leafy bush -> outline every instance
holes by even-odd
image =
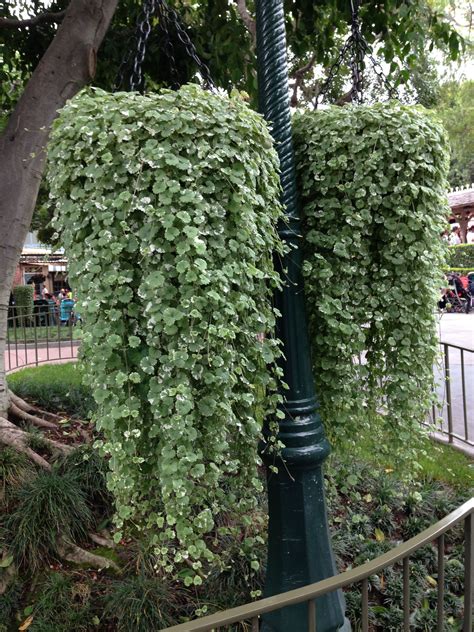
[[[447,265],[451,268],[467,268],[471,271],[474,270],[474,244],[459,244],[455,245],[449,246],[448,252]]]
[[[33,312],[33,307],[34,289],[33,285],[26,285],[22,286],[21,285],[13,287],[13,295],[15,303],[15,309],[17,316],[23,317],[27,318],[32,316]]]
[[[74,542],[85,537],[92,520],[91,512],[87,504],[85,495],[79,487],[76,478],[70,474],[61,475],[54,472],[40,472],[37,476],[17,490],[15,497],[16,505],[6,520],[6,528],[9,534],[9,548],[18,564],[36,571],[47,560],[57,556],[59,538]]]
[[[413,446],[432,399],[433,362],[438,349],[434,308],[437,301],[445,246],[438,237],[444,230],[448,207],[445,193],[448,162],[447,141],[443,130],[424,110],[393,103],[372,106],[338,107],[297,116],[294,125],[298,174],[305,218],[305,255],[304,272],[313,354],[314,371],[326,429],[336,442],[350,441],[357,450],[357,437],[361,429],[368,426],[379,449],[383,445],[377,432],[382,414],[389,439],[385,444],[409,465],[413,458]],[[357,361],[359,354],[363,355],[362,364]]]
[[[444,273],[455,272],[461,275],[462,276],[469,274],[469,273],[474,271],[474,268],[465,268],[453,267],[449,267],[443,266],[443,271]]]
[[[89,419],[96,406],[89,387],[83,385],[80,365],[71,362],[62,364],[48,365],[23,369],[8,376],[8,383],[11,389],[19,396],[35,403],[40,407],[53,412],[63,412],[68,415],[85,419]]]
[[[278,343],[272,336],[258,336],[273,330],[276,318],[271,303],[272,290],[279,282],[271,256],[283,250],[275,229],[281,213],[277,156],[264,120],[239,99],[209,94],[195,85],[145,96],[126,93],[85,92],[68,103],[57,120],[50,149],[50,161],[60,162],[63,168],[50,170],[50,191],[58,212],[56,224],[70,259],[70,274],[82,300],[80,310],[88,324],[82,347],[88,380],[99,408],[95,417],[98,429],[103,433],[102,453],[110,456],[109,486],[116,498],[118,528],[127,523],[149,531],[161,557],[160,563],[169,571],[178,566],[183,554],[198,566],[212,559],[212,538],[205,538],[220,512],[244,510],[254,503],[255,491],[261,485],[255,472],[259,459],[256,448],[261,429],[255,410],[274,413],[279,397],[276,391]],[[232,482],[232,490],[223,490],[225,480]]]

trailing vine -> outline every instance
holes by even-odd
[[[110,459],[109,487],[116,497],[117,541],[128,525],[149,534],[160,566],[170,573],[189,564],[193,569],[186,582],[200,583],[208,561],[214,560],[213,535],[217,523],[229,512],[246,511],[255,503],[255,491],[259,490],[257,445],[263,415],[274,414],[279,400],[277,388],[279,344],[270,334],[276,319],[271,303],[272,291],[280,282],[272,263],[272,252],[283,252],[275,227],[282,213],[279,198],[278,160],[265,121],[239,99],[213,95],[192,84],[176,92],[166,91],[145,96],[127,93],[83,92],[63,109],[53,131],[49,152],[51,197],[57,208],[55,224],[70,260],[70,277],[79,294],[81,314],[87,324],[82,346],[87,376],[97,402],[96,427],[104,437],[97,445]]]
[[[437,351],[435,307],[442,282],[440,270],[446,250],[440,238],[446,224],[447,203],[445,194],[448,163],[447,139],[442,128],[424,109],[392,103],[370,106],[334,108],[296,116],[294,123],[298,173],[305,217],[305,260],[304,269],[315,375],[321,404],[321,414],[332,440],[357,447],[357,436],[362,431],[369,431],[377,447],[413,459],[412,445],[432,401],[433,365]]]

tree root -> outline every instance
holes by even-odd
[[[104,547],[112,549],[116,546],[112,539],[105,537],[95,533],[89,533],[89,538],[95,543],[102,547]]]
[[[120,570],[118,566],[114,561],[92,553],[73,544],[60,539],[58,546],[58,551],[61,557],[65,560],[72,563],[89,566],[100,570],[110,568],[118,571]]]
[[[9,389],[10,402],[14,404],[18,408],[24,412],[32,414],[38,416],[44,417],[52,420],[59,421],[63,419],[60,415],[46,411],[27,402],[18,396]]]
[[[51,470],[50,464],[42,457],[29,447],[28,442],[28,434],[3,417],[0,417],[0,443],[9,446],[26,455],[35,463],[46,470]]]
[[[22,410],[14,403],[10,402],[9,412],[16,417],[32,424],[37,427],[44,428],[52,430],[57,430],[57,425],[51,422],[26,412]]]
[[[4,418],[0,417],[0,443],[11,446],[18,451],[24,453],[36,464],[46,469],[51,470],[50,464],[29,446],[29,437],[28,433],[20,429],[16,425]],[[44,436],[41,439],[51,450],[65,454],[70,453],[75,447],[66,445]]]

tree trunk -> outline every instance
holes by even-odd
[[[31,220],[45,163],[45,150],[51,126],[60,108],[86,84],[92,79],[95,73],[97,51],[104,37],[119,0],[72,0],[55,37],[35,70],[14,110],[0,139],[1,168],[0,173],[0,403],[0,415],[6,415],[8,408],[8,392],[5,379],[5,357],[8,304],[13,277]]]

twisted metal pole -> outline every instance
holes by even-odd
[[[287,284],[275,297],[276,305],[282,315],[277,324],[277,334],[284,344],[282,367],[289,389],[284,391],[284,418],[279,425],[279,437],[285,445],[277,475],[267,468],[267,479],[269,503],[269,539],[267,573],[265,589],[267,597],[331,577],[336,573],[327,522],[322,465],[330,450],[319,416],[312,372],[305,310],[302,271],[301,235],[292,138],[283,0],[256,0],[258,77],[260,110],[272,125],[272,132],[280,158],[282,193],[282,201],[286,209],[286,219],[279,228],[280,236],[290,245],[290,251],[278,265]],[[344,618],[344,603],[341,591],[320,597],[316,602],[317,632],[334,632],[348,628]],[[262,631],[267,632],[306,632],[308,628],[308,607],[296,605],[265,615]],[[268,459],[263,444],[262,459]]]

